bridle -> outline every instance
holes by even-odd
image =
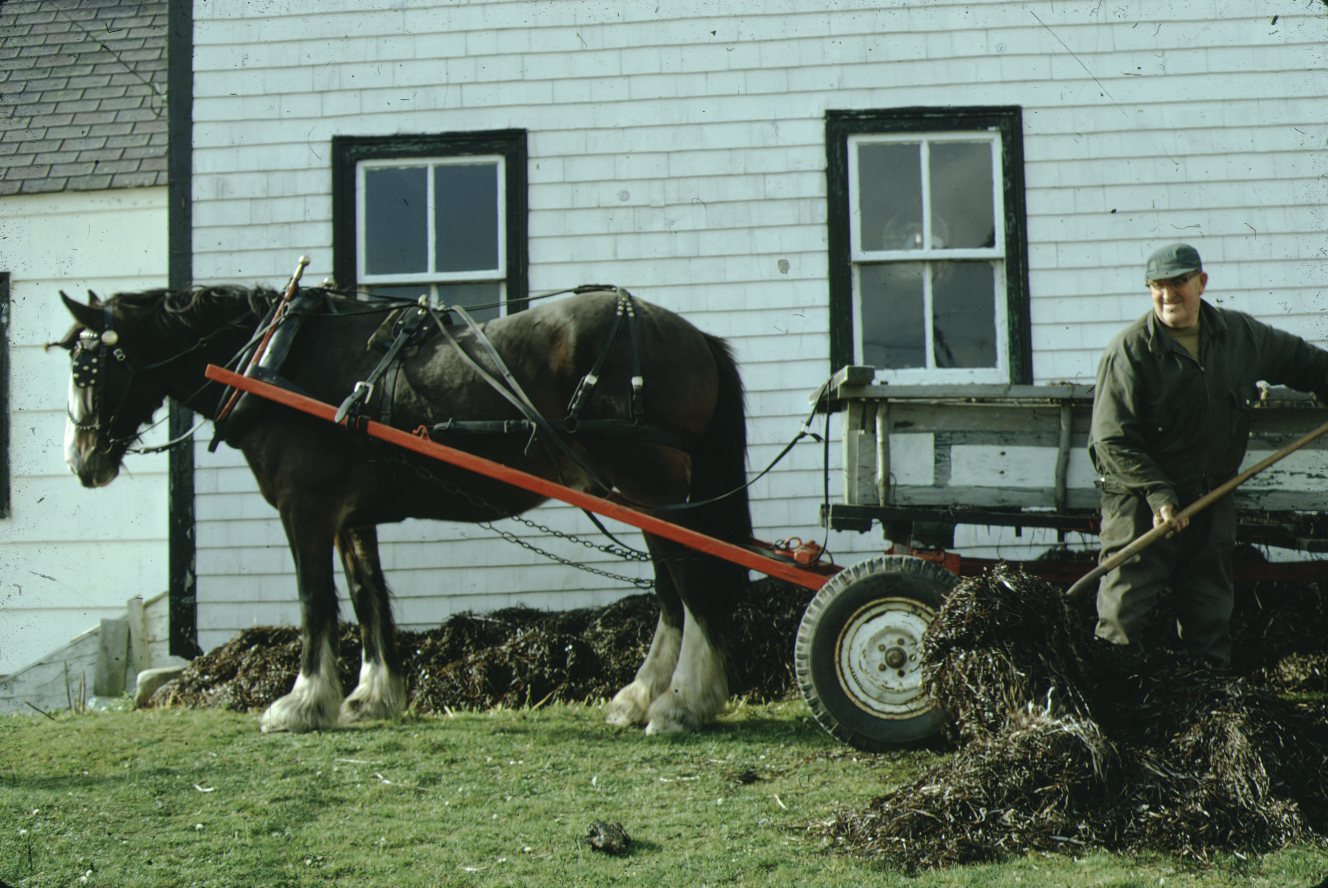
[[[137,436],[136,428],[129,434],[116,434],[117,420],[123,415],[123,410],[132,389],[137,369],[128,359],[123,349],[119,347],[119,334],[115,328],[114,317],[109,304],[103,304],[103,329],[99,334],[89,329],[80,332],[71,353],[71,378],[75,386],[88,392],[87,402],[91,421],[79,421],[67,407],[69,419],[75,430],[101,433],[99,450],[108,451],[120,443],[134,440]],[[102,421],[102,406],[105,401],[107,381],[112,360],[126,370],[128,374],[115,405],[104,425]]]
[[[132,429],[117,434],[117,423],[121,423],[131,394],[145,402],[148,398],[135,388],[135,376],[165,366],[204,346],[211,337],[205,335],[198,342],[163,360],[140,366],[134,364],[119,345],[120,335],[116,328],[111,306],[108,301],[102,305],[103,323],[101,333],[86,328],[79,333],[71,354],[71,379],[75,386],[88,392],[88,415],[92,420],[79,421],[67,407],[67,415],[74,430],[98,433],[98,450],[108,453],[122,443],[128,450],[129,444],[141,437],[138,428],[142,421],[135,422]],[[127,376],[112,409],[104,423],[102,405],[108,402],[106,395],[109,372],[112,366],[119,366]],[[152,452],[174,445],[178,440],[159,447],[147,448],[143,452]]]

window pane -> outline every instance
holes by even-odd
[[[434,168],[435,192],[436,270],[442,272],[493,270],[498,268],[498,194],[497,163],[460,165],[439,165]]]
[[[478,322],[496,319],[500,315],[501,282],[474,282],[476,283],[439,284],[437,288],[439,304],[443,306],[459,305],[465,308],[472,318]]]
[[[898,369],[926,366],[925,348],[923,272],[925,266],[921,263],[893,263],[860,266],[863,361],[879,368]]]
[[[365,169],[365,272],[369,274],[385,274],[427,271],[427,170],[423,167],[401,168],[375,168]]]
[[[933,247],[964,248],[995,247],[991,142],[945,142],[930,142],[929,157]]]
[[[916,249],[923,248],[920,145],[916,143],[862,143],[857,146],[857,164],[860,223],[860,248],[866,251]]]
[[[936,366],[944,368],[980,368],[996,366],[997,354],[995,339],[994,272],[990,262],[946,262],[935,264],[933,275],[933,347]]]

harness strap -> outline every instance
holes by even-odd
[[[500,393],[523,413],[534,429],[531,441],[535,440],[537,432],[543,432],[547,449],[549,440],[558,447],[597,484],[606,491],[612,491],[613,487],[595,468],[586,464],[561,437],[555,434],[553,426],[528,401],[524,403],[514,394],[506,390],[465,351],[435,314],[434,321],[465,361]],[[501,369],[505,376],[516,386],[516,382],[488,338],[465,310],[459,307],[452,307],[468,325]],[[672,504],[661,506],[647,506],[622,497],[623,501],[632,506],[643,508],[651,508],[661,511],[687,510],[723,499],[735,491],[732,491],[704,501]],[[613,426],[619,431],[632,424],[620,421]],[[748,487],[753,482],[749,482],[736,489]],[[598,430],[607,432],[607,426]]]
[[[631,410],[634,422],[643,422],[645,417],[644,394],[644,379],[642,373],[638,323],[633,299],[627,291],[619,287],[617,291],[620,304],[624,307],[628,320],[631,348],[632,371],[631,382],[632,391]]]
[[[568,417],[574,421],[579,417],[582,408],[598,383],[601,370],[615,342],[624,317],[628,320],[631,349],[632,374],[631,379],[632,394],[631,403],[632,422],[643,423],[645,416],[638,325],[633,298],[623,287],[613,287],[617,294],[617,302],[614,319],[606,341],[591,369],[578,384],[568,407]]]
[[[103,306],[103,330],[98,339],[98,351],[102,359],[101,364],[105,367],[105,357],[108,344],[111,348],[110,353],[119,363],[123,364],[128,375],[117,403],[107,423],[106,434],[110,441],[121,440],[116,437],[114,427],[116,419],[122,415],[121,410],[125,405],[132,389],[136,369],[118,345],[118,334],[115,330],[113,314],[108,300]],[[132,434],[126,438],[131,440],[136,436]]]
[[[482,329],[462,307],[455,306],[448,309],[456,312],[465,322],[498,367],[500,373],[512,388],[510,389],[501,384],[467,352],[453,336],[447,326],[434,314],[434,320],[444,336],[466,363],[507,400],[530,422],[535,430],[546,432],[546,438],[554,441],[572,457],[576,457],[561,439],[553,433],[553,429],[529,400]],[[537,436],[533,430],[525,451],[527,456]],[[591,477],[598,483],[603,483],[602,479],[591,470]]]
[[[361,403],[366,402],[372,393],[377,382],[388,369],[396,362],[398,354],[410,339],[415,335],[429,315],[428,309],[423,304],[405,312],[400,331],[383,357],[365,380],[357,382],[352,392],[339,406],[334,417],[334,422],[341,423],[351,411]]]
[[[545,420],[550,430],[573,433],[586,432],[662,445],[690,452],[697,443],[695,437],[687,433],[671,429],[634,423],[626,420],[610,419],[575,420]],[[512,434],[530,434],[540,428],[528,420],[483,421],[451,420],[433,425],[429,430],[433,433]]]

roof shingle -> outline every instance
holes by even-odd
[[[0,4],[0,145],[0,195],[166,185],[166,139],[156,135],[165,132],[167,71],[165,65],[168,28],[168,0],[3,0]]]

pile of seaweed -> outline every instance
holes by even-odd
[[[1328,844],[1328,784],[1321,775],[1328,753],[1327,706],[1287,701],[1264,682],[1215,671],[1163,642],[1138,655],[1094,638],[1091,608],[1068,605],[1062,592],[1041,580],[1001,567],[982,577],[966,580],[950,595],[924,640],[924,677],[934,697],[952,713],[958,752],[914,781],[872,801],[864,811],[842,814],[820,827],[854,854],[885,857],[912,869],[997,860],[1008,854],[1079,851],[1091,847],[1122,851],[1154,849],[1203,862],[1217,851],[1262,853],[1294,843]],[[1174,638],[1174,617],[1160,608],[1148,633],[1156,641]],[[1250,645],[1246,666],[1269,654],[1263,645]],[[1266,616],[1251,617],[1264,633],[1274,628]],[[1286,634],[1299,633],[1295,625],[1277,623]]]
[[[632,595],[604,607],[555,613],[516,606],[484,615],[458,614],[436,629],[420,632],[398,630],[397,641],[408,683],[408,706],[423,713],[541,705],[550,702],[581,702],[607,698],[632,681],[649,648],[660,610],[653,595]],[[248,711],[263,709],[290,690],[299,670],[300,634],[294,627],[256,627],[243,631],[226,644],[192,661],[180,678],[158,689],[151,705]],[[793,639],[811,593],[806,589],[771,578],[752,583],[733,617],[729,655],[730,693],[759,703],[782,699],[797,691],[792,659]],[[347,692],[357,683],[361,652],[358,626],[342,623],[337,637],[342,683]]]

